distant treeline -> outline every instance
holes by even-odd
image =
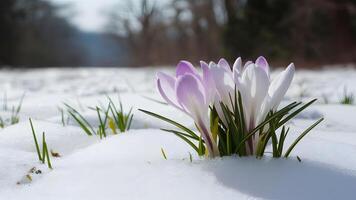
[[[61,6],[56,6],[45,0],[0,0],[0,66],[4,67],[8,66],[23,67],[72,66],[98,66],[96,65],[109,66],[126,64],[123,56],[118,53],[122,51],[118,45],[120,40],[115,36],[104,34],[82,32],[68,22],[67,18],[58,14],[60,10],[69,9],[65,5]]]
[[[123,1],[109,13],[106,28],[107,34],[86,33],[79,30],[68,22],[67,18],[58,14],[58,10],[63,10],[68,8],[55,6],[44,0],[0,0],[0,66],[42,67],[47,66],[120,66],[124,65],[139,66],[174,64],[181,59],[187,59],[197,64],[199,60],[216,60],[221,57],[226,57],[231,60],[241,55],[245,60],[255,58],[259,55],[264,55],[277,64],[286,64],[286,62],[293,61],[302,66],[338,63],[356,62],[356,0],[194,0],[182,0],[158,1],[153,0]]]
[[[304,66],[338,63],[356,62],[356,0],[350,0],[214,0],[174,0],[164,6],[153,3],[149,0],[141,0],[140,6],[121,6],[121,10],[116,8],[112,14],[108,29],[112,32],[126,37],[127,44],[130,50],[130,60],[132,65],[139,65],[172,64],[180,59],[189,59],[196,63],[200,60],[215,60],[223,56],[231,59],[242,56],[251,60],[259,55],[265,55],[276,63],[281,64],[291,60],[298,62]]]
[[[74,39],[77,32],[64,18],[57,16],[56,7],[45,1],[39,0],[0,0],[0,7],[0,64],[14,66],[40,66],[63,65],[70,64],[75,65],[80,64],[83,60],[80,48]]]

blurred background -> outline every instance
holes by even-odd
[[[300,67],[317,67],[326,64],[347,64],[356,62],[356,0],[182,0],[0,0],[0,66],[9,68],[22,67],[48,67],[107,66],[123,66],[128,67],[174,65],[183,58],[197,64],[199,60],[217,60],[221,57],[225,57],[230,61],[241,55],[244,60],[253,59],[260,55],[266,56],[274,65],[285,65],[292,61]]]

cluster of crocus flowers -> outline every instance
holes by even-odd
[[[201,61],[201,73],[190,62],[182,61],[177,65],[175,77],[159,71],[157,75],[157,88],[164,101],[190,116],[194,121],[200,133],[200,138],[203,142],[206,150],[205,155],[212,157],[227,155],[231,153],[237,153],[241,155],[256,155],[258,149],[262,146],[264,151],[265,146],[270,138],[276,138],[276,129],[283,126],[281,135],[286,136],[287,132],[283,124],[298,113],[294,112],[287,117],[287,113],[301,104],[295,102],[278,111],[278,107],[289,87],[292,81],[295,69],[293,62],[284,70],[278,74],[275,78],[271,79],[269,65],[265,58],[261,56],[254,62],[250,61],[246,62],[243,67],[241,58],[237,58],[232,67],[225,59],[221,59],[216,63],[212,62],[208,63]],[[195,147],[193,143],[188,140],[191,138],[197,140],[194,134],[190,137],[191,130],[187,134],[175,131],[171,131],[182,138],[192,146]],[[173,124],[180,128],[184,127],[171,120],[150,112],[142,110],[147,113]],[[277,144],[274,139],[274,144],[278,151],[276,155],[282,154],[279,148],[284,141],[283,136]],[[313,101],[297,110],[299,112],[315,101]],[[214,116],[217,116],[219,124],[211,124],[215,121]],[[242,143],[244,147],[243,151],[239,152]],[[211,114],[215,111],[215,115]]]

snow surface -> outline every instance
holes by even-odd
[[[59,199],[203,199],[356,199],[356,106],[338,104],[346,87],[349,93],[356,93],[356,70],[348,69],[313,71],[298,71],[292,86],[286,96],[284,104],[294,100],[306,100],[317,97],[319,101],[290,123],[291,131],[286,143],[291,143],[306,127],[321,117],[325,118],[324,122],[303,139],[293,152],[290,159],[274,159],[269,157],[259,160],[252,158],[227,157],[209,160],[198,157],[189,146],[173,135],[159,130],[170,125],[138,112],[137,108],[147,109],[175,119],[194,129],[193,123],[188,117],[171,107],[161,104],[150,99],[161,100],[154,87],[154,75],[156,71],[163,70],[173,73],[173,69],[144,68],[140,69],[122,69],[82,68],[78,69],[54,69],[19,71],[8,71],[4,70],[0,72],[0,91],[6,94],[9,106],[16,105],[25,92],[25,97],[20,115],[20,123],[0,129],[0,199]],[[102,140],[95,136],[89,137],[72,121],[66,126],[62,126],[60,113],[58,107],[63,108],[63,102],[69,103],[82,111],[92,124],[97,124],[96,113],[85,107],[107,102],[106,94],[117,100],[118,93],[126,111],[134,106],[134,118],[132,130],[124,134],[114,135]],[[40,133],[45,132],[48,147],[62,156],[57,158],[52,158],[53,171],[38,161],[29,123],[28,117],[31,117],[40,141]],[[31,174],[33,181],[28,181],[25,176],[33,166],[42,171],[42,174]],[[0,116],[8,116],[10,111],[1,111]],[[164,159],[161,153],[163,147],[168,159]],[[301,158],[303,162],[298,162],[297,155]],[[192,153],[193,161],[188,158]]]

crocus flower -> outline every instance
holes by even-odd
[[[234,70],[234,80],[238,89],[241,94],[245,118],[245,123],[248,131],[250,131],[256,127],[260,123],[265,120],[265,119],[269,111],[275,111],[283,98],[289,87],[293,78],[295,69],[294,68],[294,64],[292,63],[275,78],[271,82],[270,77],[269,65],[264,57],[258,57],[255,63],[251,62],[247,63],[242,71]],[[250,153],[252,154],[255,148],[256,142],[260,136],[256,133],[250,142]]]
[[[214,105],[219,116],[219,117],[223,122],[226,126],[227,123],[221,107],[220,102],[227,106],[231,111],[233,107],[231,100],[231,98],[234,98],[234,93],[235,85],[233,75],[233,70],[241,70],[241,58],[236,59],[232,69],[226,60],[222,58],[218,63],[210,62],[209,65],[201,60],[201,66],[204,73],[208,74],[207,77],[210,77],[210,81],[213,83],[210,83],[209,87],[214,89],[215,93],[213,92],[214,96],[212,98],[214,102]]]
[[[203,67],[203,77],[199,74],[192,64],[186,61],[182,61],[177,65],[176,72],[176,76],[174,77],[161,72],[157,73],[157,87],[159,92],[166,102],[189,115],[195,122],[200,132],[205,143],[210,157],[219,156],[219,152],[216,141],[215,142],[210,131],[209,120],[209,105],[214,95],[215,88],[211,87],[212,81],[209,73]]]

